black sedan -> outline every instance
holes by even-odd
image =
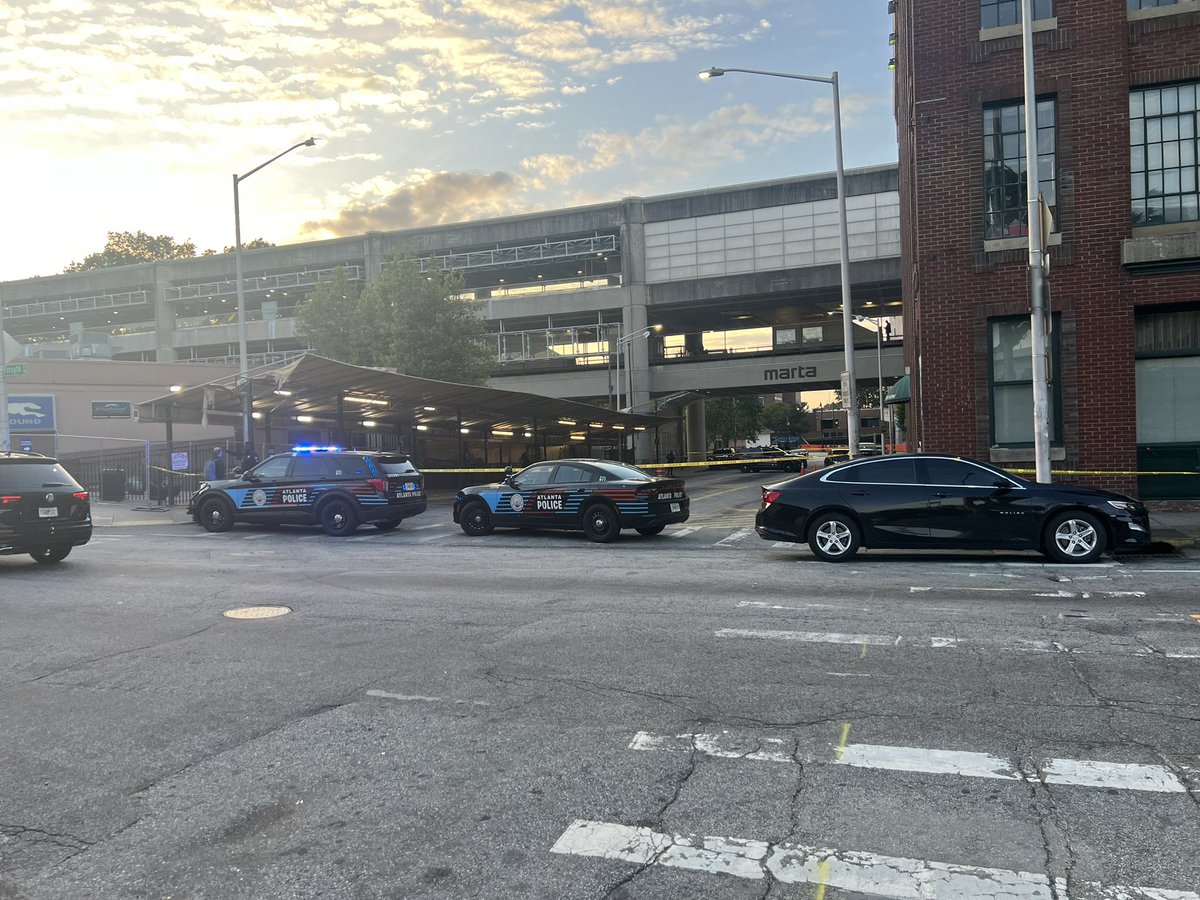
[[[582,530],[593,541],[605,543],[615,540],[622,528],[632,528],[645,537],[660,534],[668,524],[685,522],[689,516],[689,501],[682,480],[654,476],[638,468],[618,462],[590,459],[568,459],[535,463],[514,475],[509,467],[503,482],[460,489],[454,500],[453,518],[468,536],[489,535],[495,527],[546,528]]]
[[[1136,550],[1151,541],[1149,518],[1143,503],[1118,493],[1066,484],[1043,484],[1025,480],[986,463],[966,458],[920,454],[902,454],[850,461],[802,477],[764,487],[755,529],[763,539],[807,543],[817,557],[831,562],[851,559],[860,548],[923,549],[1037,549],[1059,562],[1082,563],[1095,561],[1106,551]]]

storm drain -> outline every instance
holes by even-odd
[[[254,606],[227,610],[222,614],[226,617],[236,619],[262,619],[282,616],[292,612],[291,608],[284,606]]]

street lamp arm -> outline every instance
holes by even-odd
[[[258,171],[262,169],[289,153],[303,146],[314,146],[316,142],[316,138],[311,138],[296,144],[242,175],[238,176],[235,175],[235,183],[246,179]]]
[[[698,78],[705,79],[719,77],[729,72],[762,75],[831,84],[836,83],[836,72],[831,76],[820,76],[744,68],[713,67],[698,74]]]

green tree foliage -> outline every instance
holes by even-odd
[[[795,435],[805,435],[811,433],[815,427],[815,420],[804,404],[797,405],[792,403],[779,402],[768,405],[763,409],[761,420],[762,429],[774,434]]]
[[[761,430],[761,420],[763,409],[761,398],[754,396],[730,396],[706,399],[705,411],[707,438],[711,442],[717,438],[728,446],[737,440],[755,438]]]
[[[456,273],[422,274],[414,261],[396,258],[384,265],[379,278],[358,292],[346,283],[344,272],[337,270],[333,279],[312,291],[298,312],[300,331],[320,354],[356,365],[392,367],[405,374],[457,383],[482,384],[486,379],[493,359],[485,342],[484,323],[460,297],[462,278]]]
[[[65,274],[111,267],[164,260],[193,258],[197,255],[195,244],[189,240],[179,244],[168,235],[152,236],[142,231],[134,232],[108,232],[104,249],[86,256],[82,261],[70,263],[64,270]]]

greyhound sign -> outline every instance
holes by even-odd
[[[8,395],[7,400],[9,424],[10,430],[16,432],[52,432],[56,429],[54,395]]]

